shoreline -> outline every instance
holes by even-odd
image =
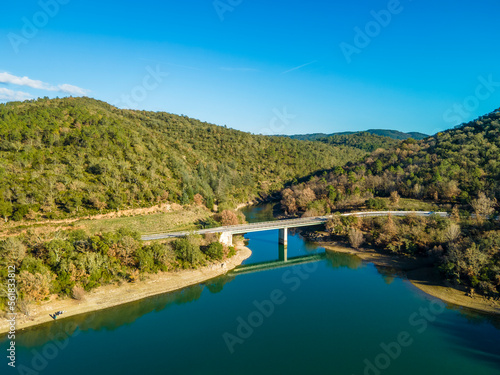
[[[238,245],[234,256],[222,262],[217,262],[201,268],[154,274],[148,274],[146,279],[133,283],[125,283],[121,285],[108,285],[100,287],[85,295],[84,300],[80,301],[69,298],[60,299],[56,298],[32,305],[30,317],[19,314],[16,324],[16,331],[19,332],[27,328],[53,321],[49,314],[58,311],[66,311],[58,320],[82,314],[101,310],[150,297],[156,295],[172,292],[189,286],[198,284],[224,274],[238,266],[251,255],[251,250],[243,245]],[[8,334],[10,326],[7,319],[3,318],[0,321],[0,335]]]
[[[447,303],[462,308],[470,309],[483,313],[492,314],[496,315],[500,314],[500,301],[489,300],[485,297],[480,295],[468,296],[466,290],[458,289],[448,284],[440,278],[436,270],[432,265],[432,260],[428,258],[409,258],[385,254],[379,252],[373,249],[365,248],[358,250],[351,248],[333,241],[314,241],[315,244],[324,248],[329,251],[353,254],[357,256],[366,262],[372,263],[377,266],[393,268],[396,272],[402,272],[406,278],[411,284],[422,292],[433,297],[440,299]]]

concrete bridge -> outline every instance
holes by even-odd
[[[241,234],[279,229],[279,243],[287,247],[288,228],[306,227],[324,224],[335,215],[327,215],[307,218],[288,219],[264,222],[227,226],[197,230],[189,232],[187,231],[156,234],[142,236],[143,241],[166,239],[174,237],[183,237],[192,233],[197,234],[202,234],[215,233],[220,234],[219,241],[225,245],[232,246],[233,242],[232,239],[234,234]],[[341,214],[341,216],[374,217],[393,215],[394,216],[403,216],[414,215],[423,217],[427,217],[434,214],[443,217],[447,217],[450,215],[445,212],[419,211],[367,211],[365,212],[357,212]]]

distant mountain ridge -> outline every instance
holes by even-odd
[[[328,134],[322,133],[302,134],[286,136],[293,139],[314,141],[323,138],[340,135],[348,135],[364,133],[368,133],[374,135],[391,138],[397,140],[405,140],[411,138],[417,140],[421,140],[430,136],[424,133],[416,132],[409,132],[407,133],[395,130],[383,129],[367,129],[369,130],[354,132],[350,131],[344,132],[340,132]]]

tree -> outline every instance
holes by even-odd
[[[43,273],[45,274],[37,273],[33,274],[27,271],[21,271],[18,277],[18,285],[20,294],[22,299],[29,302],[37,301],[41,301],[47,298],[50,294],[51,284],[55,279],[55,275],[50,273]]]
[[[22,261],[26,255],[26,246],[18,239],[14,237],[8,237],[8,238],[0,242],[0,259],[7,265],[16,265],[16,266],[20,265]]]
[[[454,206],[451,213],[450,218],[451,220],[457,223],[460,222],[460,215],[459,210],[457,206]]]
[[[282,191],[282,199],[280,203],[286,212],[287,214],[292,215],[296,213],[297,211],[297,206],[293,191],[288,188]]]
[[[479,192],[478,198],[472,201],[471,205],[476,215],[478,221],[482,221],[484,218],[489,216],[494,213],[494,208],[496,204],[496,199],[490,199],[486,196],[484,192]]]
[[[203,263],[205,259],[203,254],[200,249],[199,244],[195,243],[196,241],[192,238],[181,238],[174,241],[173,245],[175,253],[178,259],[189,264],[193,266]]]
[[[348,238],[349,236],[349,241],[352,247],[356,249],[360,249],[359,248],[364,241],[363,234],[360,229],[354,228],[350,228],[349,231]]]
[[[395,190],[390,193],[390,200],[393,205],[397,206],[399,203],[400,197],[397,191]]]
[[[194,195],[193,200],[195,204],[199,206],[203,205],[203,200],[204,200],[202,195],[198,193]]]
[[[309,203],[313,202],[316,198],[316,196],[314,192],[311,188],[307,187],[298,193],[296,200],[297,204],[297,206],[300,208],[304,210],[306,209]]]
[[[456,241],[459,237],[461,233],[461,229],[459,225],[452,223],[446,230],[444,233],[444,238],[445,236],[446,241],[451,243]]]
[[[0,216],[3,217],[4,221],[7,222],[9,216],[11,216],[13,211],[13,207],[11,202],[7,201],[4,200],[2,194],[0,194]]]
[[[111,246],[109,252],[110,256],[115,256],[121,260],[125,265],[130,266],[135,264],[134,256],[136,251],[140,248],[140,244],[132,236],[126,235],[116,243]]]
[[[237,214],[232,211],[228,210],[224,210],[221,214],[221,220],[222,225],[227,226],[233,225],[237,225],[239,224],[239,220]]]
[[[343,226],[340,214],[334,214],[327,222],[325,225],[325,229],[331,234],[342,235],[343,233]]]
[[[205,251],[205,253],[209,258],[218,260],[222,260],[224,256],[224,248],[222,244],[218,242],[214,242],[209,245]]]

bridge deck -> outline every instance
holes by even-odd
[[[182,237],[192,233],[198,234],[219,233],[242,234],[246,233],[263,231],[287,228],[301,227],[319,225],[326,223],[334,215],[332,215],[307,218],[288,219],[272,221],[220,227],[197,230],[190,232],[187,231],[156,234],[142,236],[143,241],[165,239],[175,237]],[[390,214],[394,216],[406,216],[412,214],[419,216],[430,216],[434,214],[444,217],[450,216],[445,212],[413,211],[373,211],[371,212],[358,212],[341,214],[341,216],[375,217],[380,216],[386,216]]]

